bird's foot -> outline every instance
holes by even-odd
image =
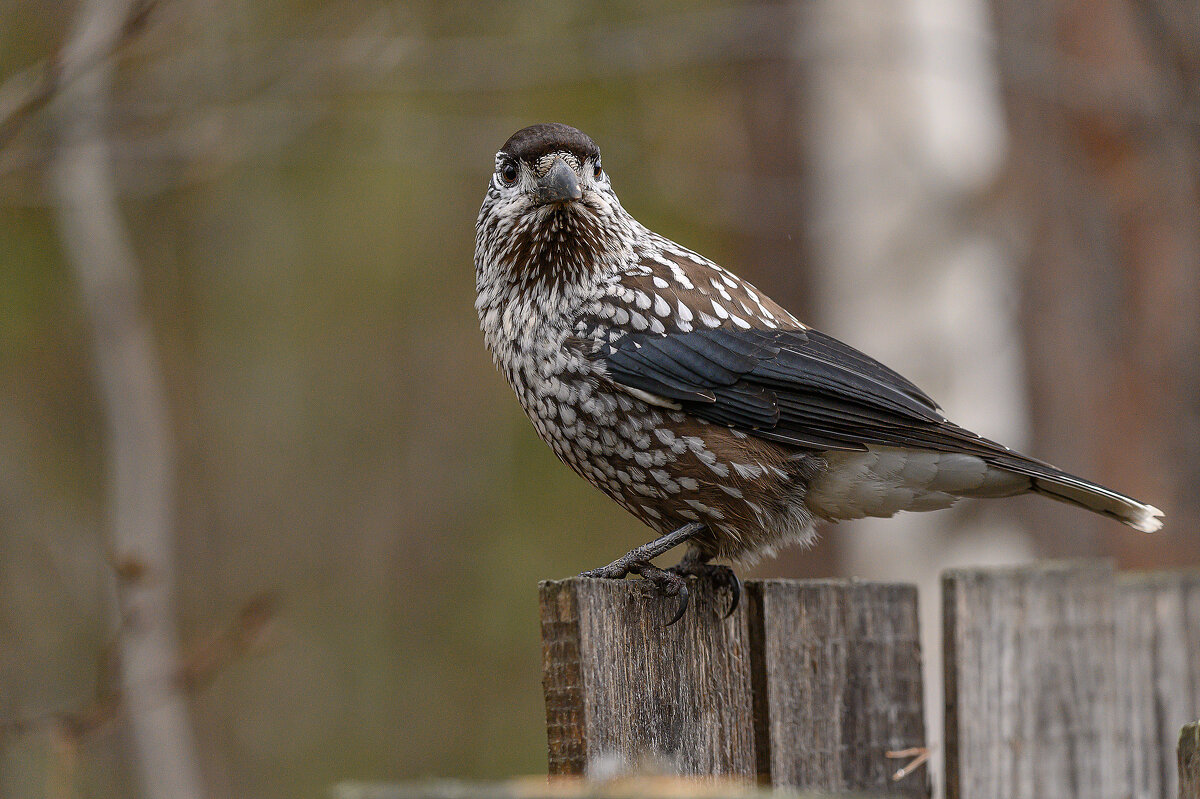
[[[722,618],[730,618],[739,605],[742,592],[742,583],[732,568],[722,564],[714,564],[698,559],[686,556],[681,562],[667,571],[684,578],[691,577],[710,580],[718,588],[727,588],[731,596],[730,604]]]
[[[609,579],[622,579],[631,573],[637,574],[650,583],[661,596],[677,596],[679,600],[675,613],[665,626],[671,626],[683,616],[689,603],[689,592],[684,578],[668,570],[661,569],[648,562],[630,559],[627,555],[603,567],[583,572],[579,577]]]
[[[676,612],[666,626],[670,626],[680,619],[688,606],[689,594],[684,577],[679,574],[656,567],[650,561],[675,546],[691,540],[705,528],[702,523],[689,523],[629,552],[608,565],[580,573],[579,577],[610,579],[622,579],[631,573],[637,574],[652,584],[662,596],[679,596],[679,602]]]
[[[646,563],[641,565],[637,573],[652,584],[659,595],[667,597],[679,597],[675,613],[665,626],[671,626],[681,619],[687,609],[689,602],[689,591],[685,579],[671,572]]]
[[[601,579],[623,579],[631,572],[637,573],[639,562],[629,558],[634,553],[629,553],[605,566],[585,571],[579,574],[578,577]]]

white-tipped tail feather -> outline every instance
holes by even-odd
[[[1032,477],[1032,490],[1037,493],[1102,514],[1110,516],[1139,531],[1148,533],[1161,530],[1163,512],[1155,506],[1143,503],[1097,484],[1064,473],[1060,475]]]

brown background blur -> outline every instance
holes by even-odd
[[[482,345],[473,308],[473,225],[497,148],[514,129],[538,121],[567,121],[594,136],[623,204],[645,224],[747,277],[807,320],[872,353],[926,387],[961,423],[1164,508],[1167,530],[1153,539],[1040,499],[965,505],[951,512],[828,531],[813,553],[790,552],[753,573],[794,576],[853,573],[923,580],[895,563],[929,564],[972,535],[958,561],[1112,554],[1128,569],[1200,563],[1200,19],[1193,4],[1166,0],[980,0],[814,0],[796,3],[586,2],[180,2],[161,3],[118,49],[104,131],[169,417],[176,613],[184,661],[209,663],[189,694],[203,774],[212,796],[320,797],[338,780],[497,776],[545,771],[535,582],[599,566],[644,540],[648,532],[557,462],[535,436]],[[113,685],[113,560],[106,482],[111,458],[91,328],[62,238],[49,171],[60,137],[46,108],[18,100],[70,36],[76,3],[7,2],[0,9],[0,465],[0,796],[125,796],[136,790],[135,759],[121,714],[74,733],[70,724],[103,704]],[[207,658],[231,628],[240,645]]]

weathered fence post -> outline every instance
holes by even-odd
[[[646,593],[639,583],[573,579],[541,584],[544,677],[551,774],[596,774],[612,762],[635,768],[646,755],[654,761],[643,765],[680,774],[753,778],[778,786],[831,790],[871,790],[906,796],[928,796],[925,773],[915,774],[896,784],[889,779],[900,763],[886,758],[886,751],[924,746],[916,594],[913,587],[836,580],[748,582],[743,604],[732,618],[722,621],[719,615],[728,599],[701,584],[694,589],[693,606],[678,624],[664,628],[672,603]]]
[[[1173,799],[1178,790],[1174,752],[1180,727],[1200,715],[1200,571],[1192,571],[1118,574],[1116,613],[1118,684],[1123,693],[1124,711],[1130,733],[1128,756],[1130,789],[1135,798]]]
[[[660,770],[675,774],[741,777],[753,782],[756,774],[749,632],[745,604],[729,619],[721,620],[721,610],[729,600],[700,585],[694,588],[688,613],[676,625],[665,627],[675,603],[652,595],[639,583],[576,578],[557,582],[543,582],[540,587],[544,674],[550,774],[594,775],[612,768]]]
[[[928,797],[928,776],[923,770],[894,783],[891,776],[903,762],[889,759],[886,753],[925,746],[916,586],[841,580],[769,580],[748,583],[753,629],[762,630],[756,637],[755,664],[760,676],[755,690],[766,732],[770,779],[773,786],[833,790],[870,790],[911,797]]]
[[[1177,745],[1177,762],[1179,786],[1178,799],[1200,799],[1200,720],[1186,725],[1182,728]]]
[[[948,799],[1024,799],[1085,797],[1122,799],[1129,796],[1127,766],[1128,737],[1118,684],[1115,645],[1115,573],[1111,562],[1055,562],[1003,569],[949,571],[943,575],[946,714],[946,789]]]

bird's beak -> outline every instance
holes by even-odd
[[[557,158],[548,173],[538,180],[537,198],[540,203],[560,203],[578,200],[582,198],[582,192],[578,178],[572,168],[561,158]]]

